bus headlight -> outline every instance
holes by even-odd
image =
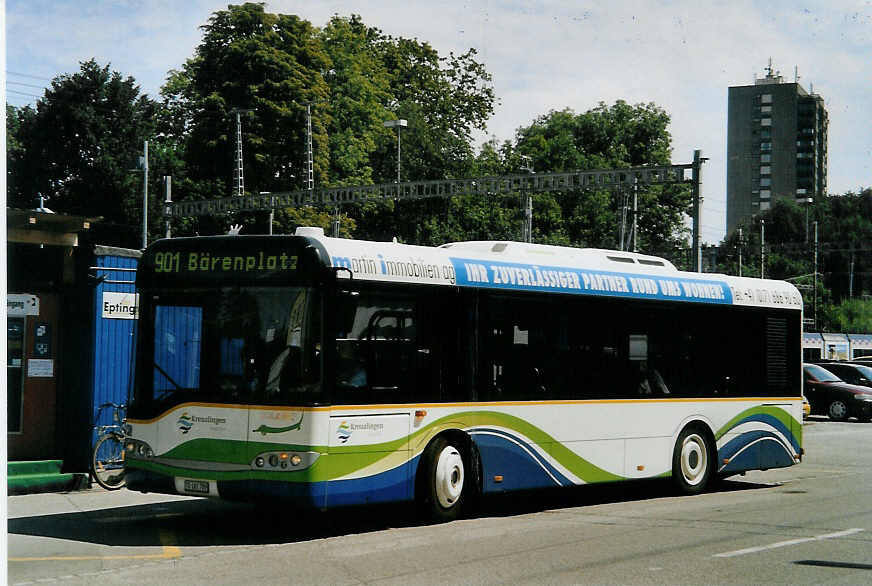
[[[132,439],[127,439],[124,444],[125,452],[128,457],[137,458],[141,459],[154,457],[154,453],[151,447],[146,443],[140,440]]]
[[[316,452],[269,452],[258,454],[251,463],[251,467],[255,469],[263,469],[273,471],[298,471],[310,467],[321,455]]]

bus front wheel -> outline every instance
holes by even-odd
[[[452,439],[441,436],[433,440],[424,451],[420,471],[423,475],[420,480],[418,495],[419,503],[425,516],[436,522],[452,521],[459,517],[466,501],[470,498],[471,471],[468,465],[468,458],[462,446]]]
[[[686,494],[698,494],[704,490],[712,477],[715,460],[706,435],[699,427],[689,426],[682,431],[674,447],[672,476],[680,491]]]

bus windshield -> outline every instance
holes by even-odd
[[[305,287],[275,287],[235,286],[209,289],[190,288],[155,291],[145,297],[142,316],[150,331],[143,332],[139,374],[132,407],[137,412],[166,409],[172,405],[188,401],[204,401],[226,403],[295,404],[316,402],[321,390],[321,344],[320,302],[315,290]]]

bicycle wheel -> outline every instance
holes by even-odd
[[[108,490],[120,489],[125,483],[124,452],[123,443],[117,435],[109,433],[101,436],[95,444],[92,456],[92,474],[99,485]]]

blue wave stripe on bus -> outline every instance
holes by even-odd
[[[760,430],[754,430],[743,433],[732,439],[718,449],[718,454],[720,458],[732,458],[745,447],[758,440],[765,437],[771,438],[781,444],[784,449],[788,450],[789,448],[783,444],[783,441],[770,431]]]
[[[546,460],[525,440],[501,430],[485,428],[475,428],[468,430],[481,455],[483,470],[483,491],[487,492],[530,489],[570,485],[574,484]],[[503,481],[498,483],[494,480],[494,476],[503,476]]]
[[[362,478],[330,481],[327,484],[327,493],[326,502],[327,506],[343,506],[404,501],[412,498],[412,471],[417,470],[418,457],[395,468],[375,475]]]
[[[790,448],[784,444],[782,439],[770,432],[759,430],[744,433],[731,440],[718,450],[718,460],[730,459],[728,463],[720,468],[719,472],[739,472],[747,470],[773,468],[789,466],[795,463]]]
[[[324,508],[327,491],[327,482],[295,483],[278,480],[256,480],[228,481],[218,481],[218,490],[222,497],[231,499],[248,500],[259,497],[264,498],[274,498],[288,500],[298,507],[303,508]]]
[[[711,279],[688,278],[675,275],[652,275],[593,270],[538,264],[516,263],[451,257],[451,261],[456,273],[456,283],[460,285],[499,289],[520,290],[645,299],[693,302],[712,304],[732,304],[733,299],[730,287],[724,282]]]
[[[800,448],[798,440],[793,432],[779,419],[771,415],[758,413],[742,419],[733,426],[733,429],[747,422],[760,422],[768,425],[780,432],[783,436],[789,440],[794,451],[798,452]]]

